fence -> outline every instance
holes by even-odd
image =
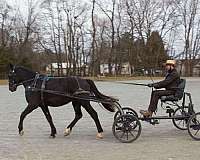
[[[3,80],[8,79],[8,74],[6,73],[0,73],[0,80]]]

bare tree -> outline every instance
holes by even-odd
[[[0,3],[0,47],[7,48],[9,53],[13,53],[12,57],[18,61],[22,61],[27,62],[26,58],[31,59],[42,55],[37,53],[47,53],[50,59],[47,63],[55,61],[58,65],[58,75],[63,75],[63,69],[62,62],[66,62],[67,66],[67,75],[74,74],[82,74],[81,67],[83,65],[90,64],[91,74],[96,75],[100,73],[100,63],[108,63],[110,75],[114,63],[116,73],[120,72],[119,69],[123,62],[129,62],[132,67],[145,67],[147,64],[146,58],[151,55],[146,48],[148,39],[153,32],[158,32],[164,44],[164,48],[171,56],[175,56],[175,44],[181,36],[184,46],[184,51],[187,62],[187,74],[191,73],[192,64],[190,60],[194,59],[199,55],[200,45],[200,19],[198,15],[199,0],[136,0],[113,0],[107,1],[103,0],[99,1],[93,0],[89,2],[74,0],[27,0],[25,10],[26,14],[22,13],[19,7],[15,8],[4,3]],[[32,61],[32,65],[37,63]]]
[[[36,1],[30,0],[25,3],[27,4],[25,8],[27,14],[23,14],[21,10],[19,8],[10,6],[6,3],[3,5],[7,7],[5,8],[4,12],[1,12],[2,17],[1,30],[1,38],[2,46],[6,47],[10,55],[12,54],[12,60],[16,63],[24,63],[24,65],[28,65],[30,66],[35,62],[33,61],[29,61],[34,57],[33,52],[36,41],[35,33],[36,33],[38,28],[36,24],[36,20],[38,13],[36,10],[37,6]]]
[[[193,54],[197,48],[196,47],[199,42],[199,24],[200,18],[198,15],[198,9],[200,5],[199,0],[181,0],[177,1],[173,1],[176,6],[178,9],[180,21],[182,21],[182,26],[181,31],[182,29],[184,34],[183,36],[184,46],[184,50],[186,62],[186,76],[192,76],[192,63],[191,59],[193,59],[196,57],[191,57],[195,55],[196,54]]]
[[[80,60],[82,60],[81,56],[84,55],[80,53],[84,50],[80,50],[82,44],[84,43],[80,41],[84,40],[83,39],[81,34],[83,34],[83,27],[85,22],[86,16],[85,16],[87,8],[86,4],[84,4],[76,3],[79,1],[64,1],[66,0],[61,1],[57,0],[58,1],[45,1],[43,5],[43,7],[47,9],[45,10],[43,14],[44,14],[43,18],[44,18],[48,25],[46,30],[44,30],[48,33],[49,31],[51,34],[50,40],[46,46],[55,52],[58,58],[57,59],[57,63],[61,69],[61,73],[59,74],[63,74],[62,71],[62,62],[66,62],[67,66],[67,73],[65,74],[71,74],[75,75],[77,71],[80,72],[80,65],[77,64],[81,64]]]
[[[111,26],[111,47],[110,52],[108,56],[108,62],[109,74],[111,74],[112,68],[112,58],[114,53],[115,45],[115,16],[116,4],[116,0],[112,0],[111,7],[111,9],[106,9],[102,7],[103,5],[99,3],[97,3],[100,8],[107,17],[109,19]]]
[[[95,19],[94,15],[95,9],[95,5],[96,1],[94,0],[92,2],[92,14],[91,12],[92,18],[92,26],[93,30],[92,35],[92,47],[91,45],[92,49],[91,62],[91,68],[92,72],[91,70],[93,77],[95,74],[95,69],[94,71],[95,67],[95,61],[94,63],[95,59],[95,50],[96,46],[95,48],[96,38],[96,30]]]

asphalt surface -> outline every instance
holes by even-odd
[[[134,142],[127,144],[119,142],[113,135],[112,130],[113,118],[114,114],[108,112],[102,108],[96,103],[91,103],[97,112],[104,131],[104,139],[98,140],[96,138],[97,131],[94,122],[83,108],[83,117],[74,128],[71,135],[65,138],[63,133],[65,126],[69,124],[74,117],[74,112],[71,104],[66,105],[58,108],[49,108],[55,125],[57,129],[57,135],[55,139],[49,139],[50,129],[49,125],[40,108],[37,109],[25,118],[24,123],[24,135],[19,137],[17,128],[20,114],[25,108],[27,104],[24,97],[24,87],[19,87],[17,91],[13,93],[8,91],[8,86],[0,86],[0,160],[68,160],[87,160],[91,159],[100,160],[108,160],[113,159],[118,160],[141,160],[145,159],[160,160],[197,160],[200,156],[200,141],[196,141],[191,138],[187,131],[182,131],[174,127],[171,120],[161,120],[159,125],[153,126],[146,122],[142,122],[142,132],[139,138]],[[141,86],[137,86],[113,83],[114,82],[96,82],[98,89],[105,94],[118,97],[121,105],[131,107],[137,111],[147,108],[149,101],[151,89]],[[200,78],[189,78],[187,81],[186,91],[192,93],[193,102],[196,112],[200,110]],[[165,115],[165,112],[159,107],[157,114]],[[133,82],[148,83],[151,81],[138,81],[131,81]]]

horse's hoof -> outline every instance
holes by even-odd
[[[97,133],[96,138],[97,139],[103,139],[103,132],[99,132],[101,133]]]
[[[22,136],[24,135],[24,131],[23,130],[19,132],[19,135]]]
[[[57,136],[54,135],[50,135],[49,138],[51,139],[53,139]]]
[[[71,131],[71,129],[70,128],[66,128],[64,132],[64,136],[66,136],[70,135]]]

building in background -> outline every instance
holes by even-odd
[[[73,75],[84,76],[88,75],[88,66],[84,64],[76,64],[75,69],[73,64],[71,64],[71,67],[69,63],[52,63],[46,66],[46,74],[53,76],[58,76],[59,74],[58,75],[59,70],[63,70],[61,71],[64,76],[71,75],[72,75],[73,71],[74,72],[76,73]]]
[[[129,62],[125,62],[127,63],[123,63],[121,64],[121,68],[118,66],[114,64],[111,64],[111,68],[112,66],[111,71],[112,75],[116,75],[117,74],[117,70],[119,71],[118,74],[121,75],[131,75],[131,65],[130,66]],[[107,64],[101,64],[100,67],[100,74],[103,76],[105,76],[109,74],[109,65]],[[132,68],[133,71],[135,69],[133,68]]]

